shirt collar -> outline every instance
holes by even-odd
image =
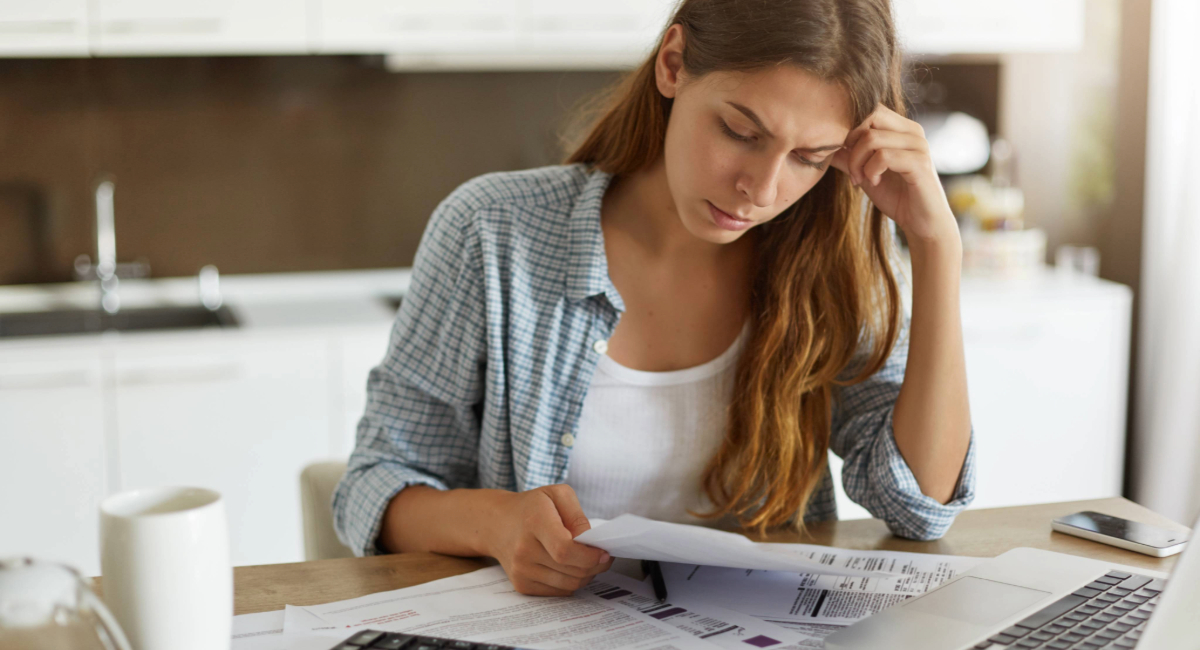
[[[590,174],[570,213],[568,227],[568,265],[565,284],[565,293],[568,299],[581,300],[594,295],[603,294],[616,309],[623,312],[625,308],[623,301],[613,285],[608,273],[607,260],[600,220],[602,199],[613,175],[595,168]]]

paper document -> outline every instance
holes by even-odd
[[[662,621],[718,647],[730,650],[751,650],[755,648],[768,648],[774,650],[797,650],[804,648],[822,648],[823,635],[815,640],[806,635],[789,630],[745,614],[710,604],[699,606],[671,597],[663,604],[658,603],[651,586],[624,575],[609,571],[599,575],[584,589],[612,603],[633,609]]]
[[[899,574],[894,577],[851,577],[811,573],[742,570],[717,567],[666,563],[662,567],[669,595],[700,604],[720,605],[792,629],[811,632],[810,625],[849,625],[867,616],[934,588],[982,562],[984,558],[883,551],[860,551],[809,545],[787,545],[789,553],[835,567],[853,567]]]
[[[698,526],[657,521],[628,514],[609,520],[599,520],[599,524],[577,536],[575,541],[605,550],[616,557],[745,569],[797,571],[834,575],[866,577],[891,577],[889,573],[880,569],[846,565],[841,566],[782,548],[794,545],[753,542],[742,535]]]
[[[231,650],[328,650],[333,644],[329,638],[321,637],[284,635],[285,614],[284,609],[270,612],[233,616]]]
[[[542,597],[519,594],[499,565],[469,573],[398,590],[315,606],[287,608],[284,629],[287,634],[319,634],[342,640],[360,629],[375,629],[539,649],[674,650],[712,650],[710,643],[659,619],[582,589],[571,597]]]

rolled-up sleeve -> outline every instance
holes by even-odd
[[[922,493],[914,475],[898,449],[893,432],[893,410],[903,381],[908,349],[908,318],[905,317],[899,339],[884,367],[862,382],[836,389],[832,416],[830,449],[843,459],[843,483],[847,496],[870,512],[875,517],[884,521],[893,534],[910,539],[925,540],[937,539],[945,534],[957,514],[973,501],[975,485],[975,442],[973,426],[967,453],[960,471],[958,483],[949,502],[944,504]]]
[[[376,545],[384,512],[391,499],[404,488],[419,483],[439,489],[473,487],[476,482],[480,424],[477,408],[482,399],[486,357],[484,283],[480,241],[471,219],[472,207],[462,187],[446,198],[433,212],[415,256],[410,286],[398,311],[385,357],[368,375],[366,409],[358,424],[356,446],[350,458],[347,471],[335,490],[332,503],[335,528],[340,540],[360,556],[384,552]]]

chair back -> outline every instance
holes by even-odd
[[[300,480],[305,559],[310,560],[355,557],[353,551],[341,543],[334,529],[331,501],[334,490],[346,470],[347,464],[345,460],[330,460],[311,463],[301,472]]]

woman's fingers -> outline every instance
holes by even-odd
[[[580,567],[558,563],[547,552],[544,556],[538,559],[538,563],[554,570],[574,577],[583,578],[594,576],[610,569],[614,561],[611,557],[605,561],[598,564],[592,567]]]
[[[604,572],[609,570],[614,565],[615,559],[610,556],[609,559],[591,570],[590,571],[590,575],[597,575]]]
[[[847,147],[852,147],[863,134],[870,130],[887,130],[916,135],[924,138],[924,132],[922,127],[914,121],[901,116],[880,103],[874,111],[848,134],[845,142]]]
[[[556,562],[547,554],[540,561],[541,565],[566,575],[578,578],[586,578],[596,574],[594,572],[595,568],[590,569],[560,564]]]
[[[866,184],[873,175],[865,172],[864,167],[869,160],[880,151],[887,150],[920,152],[924,153],[927,147],[927,143],[923,137],[901,132],[873,129],[861,136],[856,144],[850,148],[846,158],[846,167],[853,180],[860,185]]]
[[[557,511],[563,527],[568,531],[572,539],[590,529],[590,523],[584,512],[576,494],[571,487],[565,484],[556,484],[544,488],[544,492],[549,496]]]
[[[567,485],[554,485],[543,489],[552,502],[554,516],[545,516],[545,524],[537,527],[533,532],[548,553],[553,562],[559,565],[567,565],[584,569],[590,569],[608,560],[608,554],[602,550],[573,541],[574,537],[589,529],[590,525],[573,490]]]
[[[929,157],[921,152],[907,150],[887,149],[877,150],[864,164],[862,176],[870,185],[877,185],[880,181],[884,172],[890,170],[899,174],[910,184],[916,184],[921,174],[929,170],[922,168],[929,163]]]
[[[862,167],[872,156],[875,151],[886,148],[928,152],[928,144],[922,127],[914,121],[901,116],[880,103],[874,111],[847,135],[843,149],[836,152],[831,160],[831,164],[836,168],[850,175],[853,181],[860,186],[869,182],[867,175],[863,173]]]
[[[558,530],[543,528],[534,531],[534,534],[545,550],[551,560],[558,565],[570,566],[582,569],[590,569],[608,560],[608,554],[602,550],[576,542],[570,538],[568,533],[563,528]]]
[[[590,525],[572,489],[564,484],[534,489],[522,494],[522,506],[519,520],[521,530],[499,557],[516,589],[521,593],[536,595],[568,595],[589,582],[593,576],[611,568],[613,559],[602,550],[574,541],[575,536],[589,529]]]

